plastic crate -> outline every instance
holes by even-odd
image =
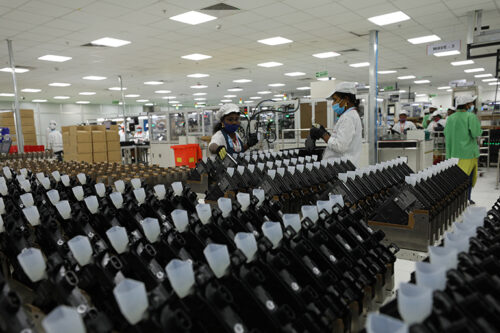
[[[174,145],[170,147],[174,150],[175,162],[175,166],[183,166],[187,165],[191,168],[195,168],[198,160],[202,159],[202,152],[199,144],[189,144],[185,145]]]

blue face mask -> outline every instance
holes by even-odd
[[[238,130],[239,126],[238,124],[230,124],[224,123],[224,128],[227,133],[234,133]]]
[[[341,115],[344,113],[345,109],[345,107],[340,107],[339,103],[335,103],[337,104],[333,104],[332,108],[335,113],[340,116]]]
[[[466,111],[471,112],[473,112],[475,108],[475,106],[473,105]]]

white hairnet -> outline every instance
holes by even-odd
[[[240,113],[240,109],[239,109],[238,105],[230,103],[231,104],[226,104],[222,106],[216,114],[216,119],[219,121],[225,116],[231,113]]]
[[[432,113],[432,117],[439,116],[441,117],[441,113],[437,110]]]
[[[49,125],[53,125],[51,124],[56,125],[57,125],[56,121],[54,120],[50,120],[49,123]]]
[[[398,113],[401,115],[408,115],[408,111],[404,110],[402,110]]]
[[[429,106],[429,109],[434,108],[435,109],[439,109],[437,106],[433,105]]]
[[[447,109],[450,109],[454,111],[456,111],[456,107],[452,106],[451,106]]]
[[[471,96],[463,95],[461,96],[457,96],[455,99],[455,106],[464,105],[475,101],[477,97],[478,96]]]
[[[357,89],[357,84],[354,82],[340,82],[335,88],[327,97],[327,98],[332,96],[333,94],[337,92],[342,93],[347,93],[351,94],[356,95]]]

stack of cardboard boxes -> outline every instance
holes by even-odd
[[[108,131],[105,125],[91,125],[89,126],[68,126],[62,127],[64,158],[67,162],[71,160],[91,163],[106,162],[121,162],[121,151],[117,125],[112,125]]]
[[[37,145],[37,142],[35,126],[34,115],[33,110],[25,109],[20,110],[21,123],[24,140],[24,145]],[[14,145],[17,141],[15,123],[14,119],[14,115],[12,111],[0,113],[0,127],[9,128],[10,135]]]

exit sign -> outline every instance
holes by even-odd
[[[386,86],[385,88],[384,86],[384,91],[394,91],[394,86]]]
[[[320,72],[316,72],[316,78],[328,77],[328,71],[322,71]]]

